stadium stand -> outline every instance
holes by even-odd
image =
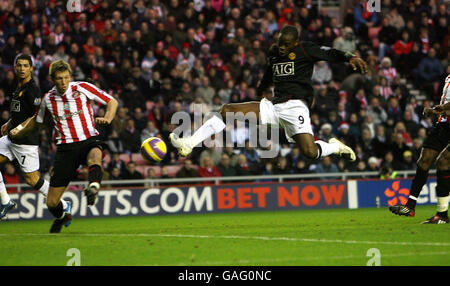
[[[346,135],[339,126],[348,125],[354,149],[357,153],[358,161],[364,161],[366,166],[370,157],[376,157],[379,169],[391,164],[402,170],[407,167],[400,157],[394,164],[385,161],[384,150],[380,155],[374,151],[374,142],[381,140],[391,147],[395,145],[395,126],[399,121],[411,125],[403,116],[406,110],[412,111],[412,121],[421,128],[428,128],[433,122],[422,117],[423,106],[437,104],[441,93],[443,80],[450,71],[450,15],[444,1],[383,1],[381,13],[362,13],[362,1],[339,1],[342,13],[335,10],[318,9],[316,1],[282,1],[260,0],[200,1],[122,0],[87,1],[80,11],[68,11],[64,0],[31,0],[26,1],[5,1],[0,8],[0,97],[1,125],[8,120],[13,74],[12,61],[17,53],[31,54],[35,61],[35,77],[43,93],[53,87],[48,76],[48,64],[55,59],[66,59],[72,66],[74,79],[93,82],[117,98],[123,111],[109,128],[101,128],[101,136],[106,139],[115,131],[119,134],[126,128],[124,124],[128,118],[132,119],[142,141],[143,135],[160,136],[168,143],[168,136],[174,127],[169,121],[176,110],[192,114],[194,103],[202,104],[203,110],[216,110],[223,103],[253,101],[257,82],[261,78],[265,63],[265,53],[276,37],[282,23],[291,22],[301,29],[301,39],[313,41],[325,46],[338,46],[358,54],[368,62],[370,72],[365,76],[355,73],[347,65],[316,66],[317,78],[326,79],[315,87],[318,104],[310,111],[316,137],[324,136],[321,127],[331,123],[333,134],[345,141]],[[110,163],[112,153],[119,152],[123,163],[135,162],[138,170],[145,178],[149,169],[153,168],[157,177],[161,177],[161,168],[167,167],[169,176],[174,177],[184,161],[169,144],[167,155],[161,164],[153,165],[143,160],[139,154],[127,149],[124,139],[119,136],[118,150],[109,149],[104,164]],[[314,172],[318,162],[312,162],[294,153],[281,131],[282,144],[281,149],[288,160],[287,173]],[[47,173],[54,159],[55,144],[43,144],[41,148],[43,173]],[[431,59],[437,72],[431,85],[421,80],[420,63]],[[410,35],[404,54],[395,54],[389,39],[399,39],[404,30]],[[378,98],[382,109],[389,117],[378,123],[371,122],[372,98]],[[423,138],[418,135],[406,143],[406,149],[412,151],[414,161]],[[339,162],[339,158],[331,158],[341,172],[357,170],[358,163]],[[381,43],[385,43],[384,55],[393,65],[388,69],[382,68],[379,56]],[[204,147],[196,149],[191,158],[197,169]],[[263,158],[257,158],[259,175],[265,172]],[[384,125],[385,134],[374,134],[377,125]],[[48,130],[41,135],[43,143],[53,136]],[[370,130],[369,142],[361,136],[365,128]],[[306,161],[307,168],[297,169],[297,161]],[[338,1],[322,1],[323,5],[337,6]],[[234,152],[247,154],[243,148],[234,147]],[[292,11],[289,20],[283,12]],[[382,26],[382,21],[387,21],[388,29]],[[153,122],[153,127],[147,127],[147,121]],[[430,50],[435,50],[435,55],[430,57]],[[419,140],[418,147],[410,143]],[[272,162],[276,164],[279,158],[273,158]],[[238,161],[231,159],[233,166]],[[323,89],[323,99],[319,94]]]

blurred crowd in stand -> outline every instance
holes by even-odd
[[[399,170],[414,170],[427,130],[435,124],[436,118],[423,118],[423,108],[439,104],[445,77],[450,73],[450,13],[444,1],[434,0],[381,0],[381,12],[369,12],[366,1],[345,1],[344,15],[329,12],[333,9],[324,6],[319,9],[311,0],[297,1],[245,0],[104,0],[86,0],[68,10],[67,1],[53,0],[37,0],[0,2],[0,125],[9,119],[10,102],[14,86],[13,60],[18,53],[32,54],[34,61],[34,78],[44,95],[53,85],[48,73],[49,63],[60,58],[71,64],[74,80],[94,83],[117,99],[120,105],[116,117],[110,126],[97,126],[102,138],[108,145],[104,179],[114,180],[148,178],[193,177],[322,173],[356,171],[378,171],[377,177],[388,177]],[[264,148],[250,144],[254,131],[248,125],[235,122],[228,125],[222,138],[229,146],[195,148],[189,159],[179,158],[167,135],[178,126],[171,123],[172,115],[178,112],[188,113],[194,124],[194,111],[202,115],[217,111],[222,104],[256,100],[256,87],[266,67],[266,51],[276,41],[278,32],[286,24],[298,26],[302,40],[355,53],[368,62],[369,72],[364,75],[354,71],[347,64],[320,62],[315,64],[313,77],[315,104],[310,111],[315,137],[325,140],[335,136],[352,147],[357,155],[357,161],[351,164],[335,156],[314,161],[307,160],[294,145],[288,143],[282,130],[276,156],[271,159],[260,155]],[[139,155],[141,141],[154,136],[160,137],[167,143],[168,153],[160,164],[148,164]],[[53,163],[55,151],[51,128],[41,129],[41,172],[49,174]],[[7,183],[21,182],[15,163],[6,163],[2,172]],[[97,117],[105,113],[104,107],[94,105]],[[78,176],[82,180],[87,173],[80,168]]]

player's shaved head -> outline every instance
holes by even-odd
[[[281,56],[285,56],[286,55],[295,48],[298,44],[299,36],[297,28],[295,26],[287,25],[281,29],[281,30],[278,36],[278,43],[279,51]]]
[[[279,36],[280,37],[285,37],[291,39],[296,40],[299,38],[299,34],[297,29],[295,26],[289,25],[285,25],[281,30]]]

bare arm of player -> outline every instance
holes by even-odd
[[[437,115],[444,115],[450,116],[450,101],[449,103],[438,105],[437,105],[432,108],[425,108],[423,112],[424,116]]]
[[[28,133],[35,129],[38,125],[40,123],[37,123],[35,116],[29,118],[22,123],[17,126],[13,129],[9,131],[9,136],[13,138],[20,138],[24,136]]]
[[[116,99],[112,98],[107,104],[107,107],[106,112],[104,117],[97,117],[95,120],[96,123],[101,124],[110,124],[114,118],[115,117],[118,105],[118,103]]]
[[[7,135],[8,131],[9,131],[11,119],[9,120],[4,124],[2,125],[1,129],[0,133],[1,131],[1,136],[3,136]]]

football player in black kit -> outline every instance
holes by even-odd
[[[40,90],[32,78],[33,64],[31,56],[22,54],[18,54],[14,62],[17,86],[12,95],[10,113],[11,118],[1,127],[0,150],[0,164],[10,161],[17,160],[22,172],[26,183],[46,196],[49,188],[49,182],[42,178],[39,171],[39,155],[38,151],[39,145],[39,136],[37,130],[20,139],[12,139],[7,135],[9,131],[25,121],[36,113],[36,109],[40,102]],[[15,202],[11,201],[6,189],[1,172],[0,175],[0,219],[4,217],[9,211],[17,206]],[[65,209],[69,212],[71,207],[69,202],[61,201]]]
[[[312,159],[317,159],[334,154],[346,157],[351,161],[356,161],[356,155],[352,149],[334,138],[326,142],[319,140],[315,141],[311,125],[309,109],[312,105],[314,93],[311,81],[314,63],[318,61],[343,62],[349,62],[354,71],[359,68],[362,73],[367,73],[367,64],[360,58],[350,53],[326,47],[321,47],[311,42],[300,42],[299,33],[295,26],[286,25],[280,31],[277,44],[271,47],[268,54],[268,63],[264,75],[257,88],[259,97],[273,82],[274,88],[274,96],[269,101],[266,97],[259,101],[240,103],[232,103],[223,105],[220,111],[222,118],[214,116],[205,122],[192,136],[180,138],[177,134],[171,133],[169,137],[181,156],[187,156],[197,144],[213,135],[222,131],[226,126],[224,122],[227,113],[236,113],[241,112],[245,115],[251,113],[256,115],[260,124],[275,125],[283,128],[289,141],[298,145],[305,156]]]

